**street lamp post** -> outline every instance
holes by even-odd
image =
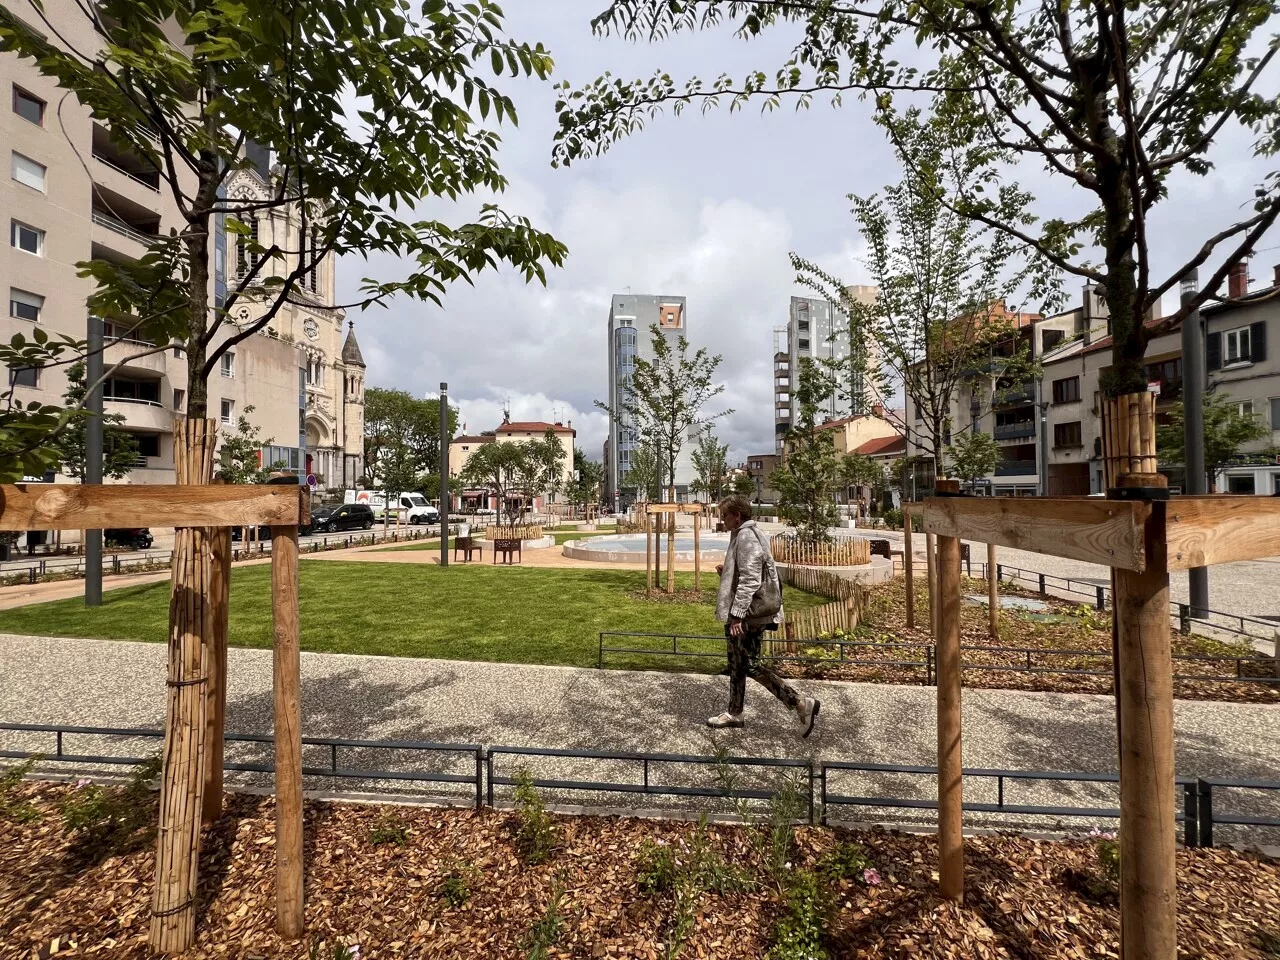
[[[448,566],[449,483],[449,444],[447,382],[441,382],[439,403],[440,411],[439,446],[439,467],[441,488],[439,514],[441,528],[440,539],[440,566]]]
[[[86,403],[89,417],[86,423],[85,464],[83,483],[101,485],[103,481],[103,433],[104,393],[101,381],[103,370],[104,329],[102,318],[91,315],[88,320],[88,351],[86,359],[86,383],[91,388]],[[95,607],[102,605],[102,568],[103,530],[85,530],[85,586],[84,597],[86,606]]]
[[[1184,318],[1182,326],[1184,438],[1184,480],[1185,492],[1192,495],[1205,494],[1208,486],[1205,459],[1203,401],[1207,378],[1205,336],[1200,310],[1196,307]],[[1208,568],[1194,567],[1188,570],[1190,604],[1193,616],[1205,616],[1208,605]],[[1198,280],[1197,271],[1193,269],[1181,279],[1180,289],[1183,305],[1193,299],[1197,292]]]

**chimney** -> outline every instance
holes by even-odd
[[[1274,273],[1273,287],[1280,287],[1280,264],[1278,264],[1273,267]]]
[[[884,414],[884,406],[880,403],[876,403],[872,405],[871,412],[874,417],[882,419]]]
[[[1248,265],[1246,261],[1232,263],[1228,277],[1228,296],[1233,299],[1244,297],[1248,292]]]

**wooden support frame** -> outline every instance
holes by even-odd
[[[276,868],[277,930],[286,939],[299,939],[304,933],[304,901],[302,748],[300,674],[300,629],[298,599],[298,526],[276,526],[272,528],[273,669],[276,805]]]
[[[913,518],[921,512],[921,506],[904,504],[902,509],[904,521],[904,568],[906,599],[906,625],[908,629],[915,629],[915,593],[913,547]]]
[[[663,518],[669,517],[665,592],[670,594],[675,592],[675,549],[674,542],[676,529],[675,514],[694,514],[694,589],[700,592],[701,568],[699,527],[700,517],[704,512],[704,505],[700,503],[644,503],[646,538],[646,596],[650,596],[654,585],[654,570],[660,568],[661,541],[664,524]],[[652,564],[650,551],[652,546]]]
[[[151,526],[194,527],[268,526],[285,524],[306,525],[309,521],[309,496],[305,487],[277,485],[148,485],[0,484],[0,531],[104,529]]]
[[[999,641],[999,620],[1000,612],[999,603],[997,549],[995,543],[987,543],[988,606],[989,634],[993,641]]]

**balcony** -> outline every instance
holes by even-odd
[[[94,225],[104,228],[117,236],[122,237],[139,245],[132,249],[134,257],[144,255],[148,246],[158,238],[158,232],[147,233],[111,215],[96,210],[91,214]],[[102,237],[102,242],[115,249],[127,252],[128,248],[123,247],[109,237]]]
[[[1035,437],[1036,431],[1034,420],[1010,424],[996,425],[993,431],[993,435],[996,440],[1009,440]]]
[[[1028,382],[1011,387],[1005,388],[998,388],[994,393],[992,402],[994,407],[1003,407],[1016,406],[1033,403],[1035,399],[1035,387],[1033,382]]]
[[[104,351],[104,363],[108,368],[123,363],[116,372],[121,375],[139,374],[148,377],[162,376],[166,371],[166,363],[171,351],[167,348],[140,357],[136,355],[144,351],[156,349],[156,345],[146,341],[125,338],[119,339],[108,338]]]
[[[171,432],[173,423],[173,415],[161,402],[108,396],[104,398],[104,412],[111,414],[117,414],[125,417],[125,427],[137,430],[160,432]]]
[[[998,463],[995,472],[996,477],[1007,476],[1035,476],[1037,471],[1035,460],[1007,460]]]

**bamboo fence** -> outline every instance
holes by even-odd
[[[543,529],[541,525],[535,524],[527,524],[525,525],[497,525],[486,527],[481,535],[488,540],[507,539],[532,540],[542,539]]]
[[[781,563],[817,566],[847,566],[864,565],[870,563],[870,541],[859,538],[842,538],[828,543],[808,543],[780,533],[771,538],[770,547],[774,558]]]

